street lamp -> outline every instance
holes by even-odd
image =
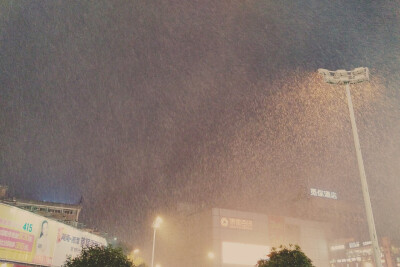
[[[154,228],[153,241],[152,258],[152,262],[151,267],[154,267],[154,258],[155,246],[155,242],[156,230],[161,227],[160,226],[162,222],[163,221],[161,217],[158,216],[154,221],[152,225],[153,230]]]
[[[365,81],[369,81],[369,72],[368,68],[360,67],[350,71],[343,70],[331,71],[324,69],[318,69],[318,71],[323,77],[325,82],[332,84],[342,85],[346,85],[346,92],[349,110],[354,141],[358,163],[359,170],[364,201],[366,212],[370,238],[372,242],[374,260],[377,267],[382,267],[381,255],[376,232],[371,203],[366,177],[360,145],[356,123],[350,91],[350,84],[360,83]]]

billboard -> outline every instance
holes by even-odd
[[[52,266],[60,266],[64,264],[67,257],[69,256],[73,258],[79,255],[81,251],[82,247],[97,245],[106,245],[106,242],[104,238],[82,231],[67,225],[62,224],[57,227],[57,235],[55,243]]]
[[[91,234],[52,220],[21,209],[0,203],[0,260],[5,260],[15,262],[20,262],[45,266],[61,266],[65,261],[68,256],[74,257],[80,253],[82,246],[88,246],[96,244],[103,245],[107,244],[104,238]]]

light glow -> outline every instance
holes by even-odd
[[[345,245],[334,245],[336,246],[331,246],[331,251],[342,250],[346,249],[345,248]]]
[[[369,69],[365,67],[360,67],[351,71],[341,70],[334,71],[330,71],[325,69],[318,69],[318,73],[320,73],[323,77],[325,81],[326,82],[332,84],[349,84],[347,83],[353,84],[362,82],[370,80],[369,79]]]
[[[163,222],[162,218],[158,216],[153,223],[152,227],[156,229],[160,228],[161,223]]]

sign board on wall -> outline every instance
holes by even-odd
[[[79,255],[82,247],[97,245],[106,245],[104,238],[85,232],[79,230],[70,226],[66,225],[60,225],[57,229],[57,234],[54,252],[53,261],[53,266],[60,266],[64,264],[67,256],[73,258]]]
[[[225,228],[235,229],[246,230],[252,230],[253,228],[253,220],[235,218],[227,217],[221,217],[220,221],[220,225]]]
[[[337,198],[337,193],[335,192],[323,190],[314,188],[310,188],[310,195],[313,196],[321,197],[331,199],[335,199],[335,201],[338,197]]]
[[[373,243],[370,241],[362,241],[364,242],[356,241],[352,241],[354,242],[350,242],[346,244],[346,248],[350,248],[349,249],[353,248],[357,248],[362,247],[369,246]]]
[[[11,261],[20,262],[45,266],[61,266],[65,261],[68,255],[74,257],[80,253],[81,245],[91,245],[95,244],[106,245],[106,239],[74,228],[18,208],[6,205],[0,203],[0,258]]]

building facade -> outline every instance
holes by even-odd
[[[277,247],[281,245],[298,244],[307,256],[311,258],[315,266],[329,266],[329,225],[324,223],[299,219],[290,217],[278,216],[218,208],[214,208],[200,212],[189,214],[180,219],[180,223],[174,236],[168,239],[170,244],[174,240],[174,249],[179,251],[179,255],[172,260],[162,260],[163,255],[159,256],[160,260],[174,266],[209,267],[246,267],[255,266],[258,260],[266,258],[272,247]],[[171,256],[174,252],[168,252],[164,254]],[[182,237],[178,243],[176,236]],[[167,244],[161,244],[158,246],[167,246]]]
[[[82,207],[82,203],[74,204],[68,204],[51,202],[32,200],[26,200],[13,197],[11,198],[7,196],[8,187],[0,184],[0,202],[8,205],[17,207],[34,213],[39,215],[59,221],[74,227],[78,227],[78,223],[79,217]]]
[[[81,204],[67,204],[50,202],[31,200],[26,200],[14,198],[10,199],[1,201],[6,204],[20,208],[34,213],[39,215],[59,221],[72,226],[77,227],[80,213],[82,206]]]

